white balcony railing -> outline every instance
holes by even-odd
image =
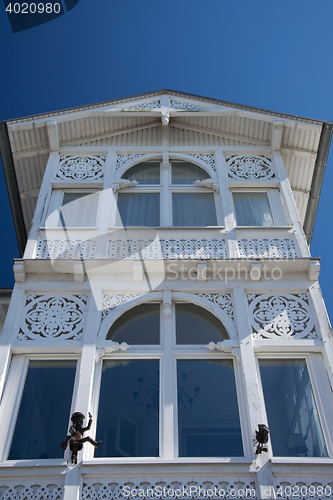
[[[32,259],[130,259],[143,259],[186,260],[192,259],[201,260],[249,259],[257,258],[282,259],[291,259],[309,256],[300,254],[295,235],[287,228],[239,228],[226,234],[223,228],[131,228],[110,230],[103,234],[96,229],[75,228],[64,231],[60,227],[49,230],[41,229],[35,246],[30,245],[30,250],[26,251],[25,258]]]

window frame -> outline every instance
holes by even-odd
[[[65,231],[67,229],[71,229],[75,228],[84,230],[86,229],[91,230],[95,230],[99,227],[99,223],[101,210],[101,193],[103,192],[102,188],[96,188],[98,187],[90,188],[86,187],[82,188],[78,187],[74,188],[70,187],[67,188],[63,187],[62,188],[54,186],[52,190],[47,208],[41,229],[57,229]],[[63,204],[64,196],[68,193],[74,194],[77,193],[85,193],[88,195],[98,193],[96,216],[95,225],[93,226],[63,226],[60,222],[60,211]],[[47,220],[48,222],[46,227]]]
[[[30,361],[76,361],[76,366],[70,408],[68,416],[68,423],[66,433],[71,425],[71,416],[74,411],[74,406],[78,388],[80,365],[80,355],[72,353],[51,354],[47,353],[30,353],[28,354],[13,354],[7,376],[0,408],[0,420],[1,426],[5,435],[5,439],[0,444],[0,463],[10,463],[14,462],[8,458],[14,434],[29,368]],[[42,463],[46,465],[58,465],[66,463],[65,457],[68,452],[66,449],[63,458],[31,459],[20,459],[15,461],[27,464],[32,466],[36,466]]]
[[[138,184],[137,186],[122,189],[116,193],[116,213],[118,210],[118,197],[119,193],[160,193],[160,199],[160,228],[175,228],[190,227],[194,229],[199,228],[224,227],[224,218],[222,215],[222,205],[217,192],[212,189],[204,187],[197,187],[191,184],[172,184],[172,163],[179,161],[189,162],[201,168],[207,174],[207,178],[211,178],[214,184],[218,185],[218,178],[211,176],[204,166],[184,157],[180,158],[172,156],[170,159],[168,168],[163,167],[162,159],[150,158],[137,163],[131,164],[121,173],[121,180],[124,174],[134,166],[146,161],[151,161],[153,162],[160,161],[160,184]],[[213,195],[217,224],[216,226],[173,226],[173,218],[172,195],[174,193],[212,193]],[[110,228],[119,228],[124,226],[116,226],[117,212],[111,222]],[[152,227],[150,226],[125,226],[128,227]]]
[[[265,417],[265,422],[268,423],[267,413],[259,364],[259,360],[274,360],[301,359],[305,361],[317,409],[323,435],[327,450],[328,457],[295,457],[287,455],[283,456],[274,456],[271,440],[270,438],[267,445],[273,461],[277,463],[306,462],[304,463],[323,461],[323,462],[332,461],[333,455],[333,444],[330,431],[333,427],[333,408],[332,395],[329,390],[322,354],[321,352],[283,352],[261,352],[255,353],[262,412]]]
[[[279,189],[274,187],[253,187],[249,188],[243,187],[238,187],[234,188],[230,188],[232,208],[234,216],[235,226],[238,228],[263,228],[267,230],[271,228],[278,227],[289,227],[289,225],[282,201]],[[267,199],[271,214],[273,222],[273,226],[242,226],[237,224],[237,220],[235,207],[233,193],[252,194],[266,193]]]
[[[161,300],[151,301],[160,303],[160,345],[134,345],[125,352],[119,351],[105,354],[96,365],[93,387],[92,410],[95,417],[93,431],[97,433],[99,397],[101,385],[103,360],[132,360],[157,359],[160,365],[159,445],[159,457],[102,457],[94,458],[94,450],[90,447],[85,448],[84,453],[85,460],[91,460],[101,463],[127,462],[144,463],[151,461],[202,462],[209,463],[213,461],[218,463],[223,457],[179,457],[177,392],[175,388],[177,384],[177,360],[232,360],[240,427],[243,449],[243,455],[238,457],[226,457],[232,462],[244,462],[248,461],[246,440],[248,439],[247,433],[246,407],[244,397],[244,384],[240,362],[230,353],[209,350],[206,344],[194,345],[176,345],[176,327],[175,304],[180,303],[188,303],[188,301],[176,298],[171,302],[171,315],[165,316],[163,312],[163,304]],[[127,308],[121,312],[125,314],[131,308]],[[170,415],[170,407],[174,410]],[[197,305],[205,309],[204,305]],[[215,315],[211,310],[211,314]]]

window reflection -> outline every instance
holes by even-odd
[[[103,368],[98,415],[97,440],[102,440],[102,444],[96,450],[96,457],[118,457],[159,456],[159,382],[158,378],[159,364],[158,360],[128,360],[110,361],[103,361]]]
[[[67,434],[76,365],[76,361],[31,361],[29,366],[13,438],[8,458],[9,460],[62,458],[64,453],[60,446]]]
[[[204,308],[188,303],[176,303],[176,340],[177,344],[206,344],[210,342],[219,342],[229,338],[226,330],[221,322],[212,314]]]
[[[262,383],[273,451],[275,456],[295,456],[324,457],[328,456],[317,409],[305,360],[300,358],[292,360],[259,360]]]
[[[141,186],[143,183],[144,185],[155,184],[160,184],[160,162],[154,161],[147,161],[134,166],[129,169],[123,174],[122,178],[129,180],[137,180]]]
[[[243,450],[233,367],[233,360],[178,360],[177,370],[178,392],[178,417],[179,457],[200,457],[243,456]],[[184,373],[186,376],[186,392],[188,397],[184,396],[178,388],[182,386]],[[194,399],[195,392],[199,395]],[[198,386],[199,391],[195,391]]]
[[[160,343],[160,304],[141,304],[132,308],[117,319],[111,327],[107,336],[107,340],[112,340],[119,343],[124,342],[130,345],[155,345]]]

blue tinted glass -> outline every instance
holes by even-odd
[[[8,460],[55,458],[61,458],[65,455],[59,444],[66,438],[68,428],[72,395],[76,366],[76,361],[31,361],[29,367],[10,451]]]
[[[314,397],[305,360],[301,359],[287,360],[259,360],[262,383],[273,451],[274,456],[295,456],[324,457],[328,456],[317,408]]]
[[[131,345],[146,345],[159,344],[160,332],[160,304],[141,304],[124,313],[121,317],[117,319],[110,329],[106,339],[121,343],[121,342],[125,342]]]
[[[160,223],[160,201],[158,193],[118,193],[118,206],[120,221],[118,217],[116,224],[126,226],[142,226],[159,227]]]
[[[159,362],[155,360],[120,360],[116,361],[104,361],[101,385],[98,415],[97,436],[97,441],[101,440],[102,444],[96,450],[96,457],[118,457],[159,456]]]
[[[243,456],[243,449],[233,367],[233,360],[178,360],[177,379],[178,405],[178,411],[179,457],[218,457]]]
[[[144,162],[139,164],[132,167],[125,172],[122,177],[123,179],[132,180],[137,180],[141,186],[141,184],[147,185],[150,184],[160,184],[160,162]]]
[[[195,226],[200,227],[213,226],[217,225],[214,197],[213,193],[173,193],[172,198],[173,222],[173,226]]]

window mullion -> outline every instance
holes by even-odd
[[[169,167],[165,168],[161,163],[161,179],[162,187],[160,204],[161,216],[160,214],[161,226],[172,226],[171,212],[170,201],[170,195],[169,188],[170,176],[169,172],[171,167],[169,162]]]
[[[160,413],[161,417],[160,422],[160,449],[161,457],[165,459],[174,459],[176,455],[176,444],[175,419],[175,398],[176,376],[175,370],[176,366],[175,359],[173,359],[172,348],[174,333],[174,306],[170,315],[166,317],[161,311],[161,328],[162,340],[164,347],[164,354],[160,362],[160,385],[161,389],[160,400]]]

